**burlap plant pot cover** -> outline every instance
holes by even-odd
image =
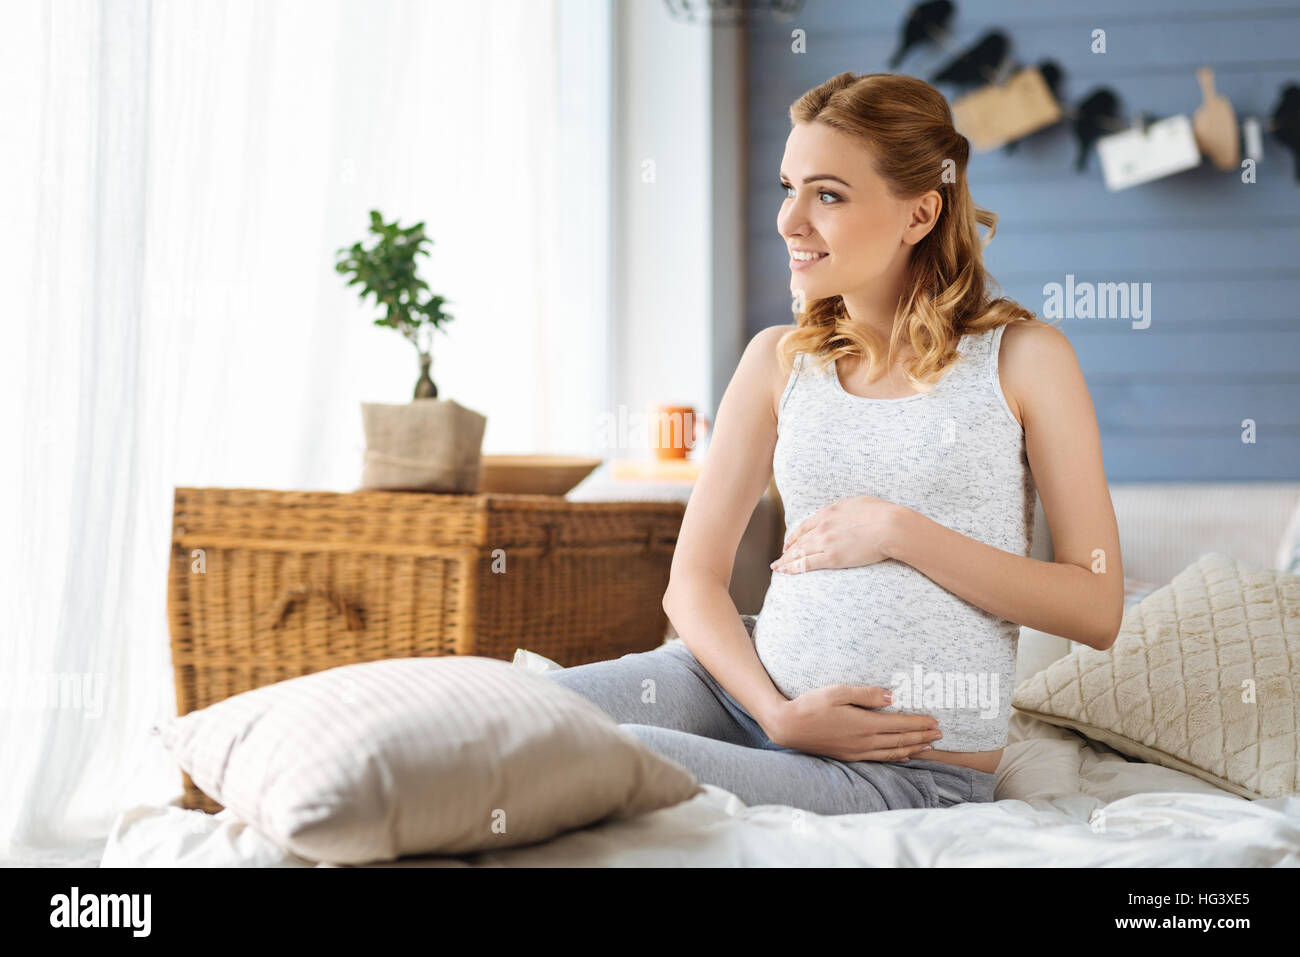
[[[366,448],[361,486],[365,489],[416,490],[446,492],[477,493],[482,473],[481,446],[486,424],[486,417],[449,399],[417,399],[405,404],[362,403]]]

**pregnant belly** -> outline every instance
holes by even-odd
[[[895,704],[881,710],[932,715],[945,734],[930,759],[987,769],[995,768],[1006,741],[1018,627],[957,597],[907,565],[893,560],[849,569],[822,569],[795,575],[774,573],[752,632],[758,656],[777,688],[789,699],[831,684],[883,687],[895,693]]]

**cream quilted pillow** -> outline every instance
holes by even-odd
[[[154,730],[202,791],[281,846],[311,861],[362,863],[418,854],[463,854],[533,843],[611,817],[628,817],[676,804],[700,792],[689,770],[651,750],[588,699],[540,675],[497,659],[466,656],[382,660],[338,667],[251,690],[167,722]]]
[[[1053,724],[1069,728],[1130,756],[1194,775],[1251,800],[1300,792],[1300,720],[1300,576],[1260,569],[1211,551],[1124,613],[1120,635],[1106,652],[1082,645],[1015,688],[1012,707]]]

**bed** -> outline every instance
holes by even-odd
[[[455,858],[405,858],[379,867],[990,866],[1202,866],[1225,867],[1300,866],[1300,796],[1248,801],[1181,772],[1131,760],[1074,732],[1016,713],[1011,722],[1011,741],[998,768],[995,803],[827,817],[772,804],[748,807],[726,791],[711,786],[689,801],[631,819],[597,824],[532,846]],[[134,807],[120,816],[108,840],[101,866],[300,867],[322,866],[292,856],[223,810],[218,815],[163,805]]]
[[[534,845],[460,857],[414,857],[376,866],[396,867],[997,866],[1253,867],[1300,866],[1300,794],[1249,801],[1190,774],[1132,759],[1079,733],[1016,711],[1010,722],[1010,740],[998,769],[994,803],[830,816],[775,805],[747,806],[722,789],[708,785],[692,799],[634,818],[599,823]],[[1112,486],[1127,577],[1161,583],[1203,551],[1215,548],[1268,567],[1273,562],[1282,530],[1300,498],[1300,484]],[[289,854],[226,811],[213,815],[182,808],[175,803],[132,807],[119,816],[107,841],[102,867],[194,866],[265,867],[324,867]],[[1017,683],[1063,654],[1068,641],[1022,628]],[[1043,526],[1034,552],[1041,555]]]

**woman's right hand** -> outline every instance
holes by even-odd
[[[874,709],[889,705],[886,688],[838,684],[815,689],[786,702],[777,710],[770,730],[764,729],[774,744],[811,754],[821,755],[848,762],[868,760],[904,762],[942,736],[935,718],[922,714],[883,713]]]

